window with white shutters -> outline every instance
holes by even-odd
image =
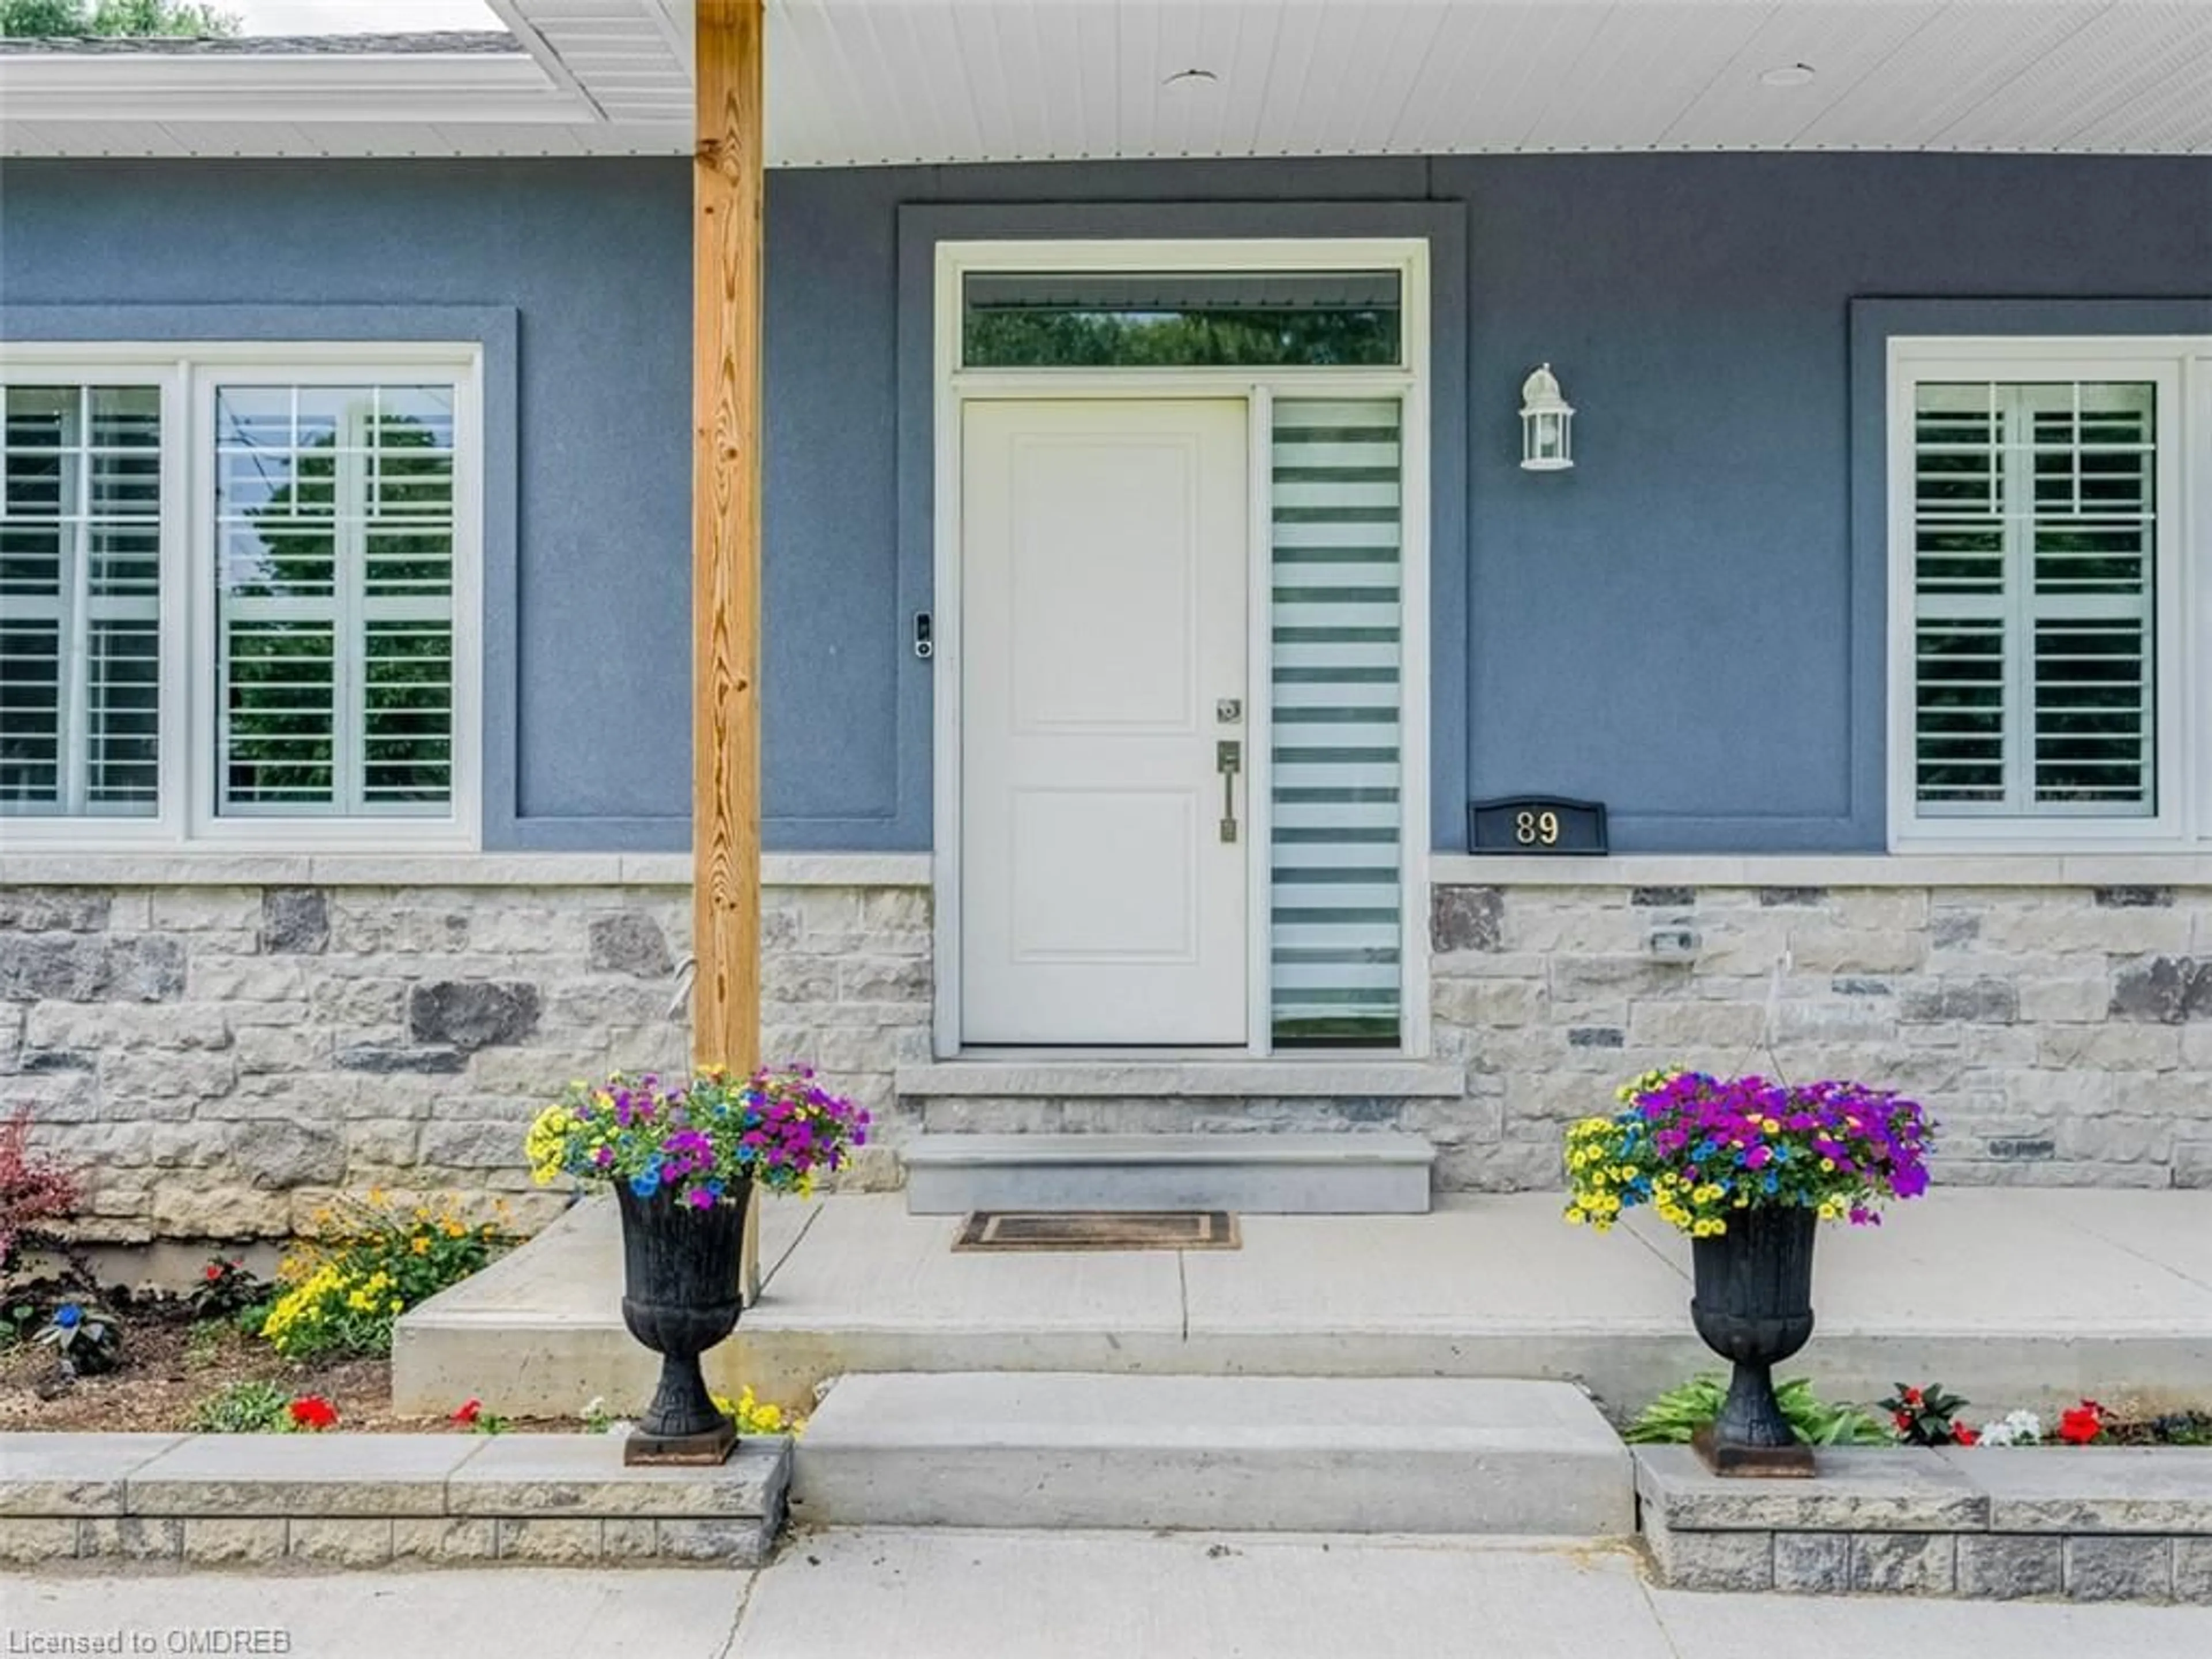
[[[236,816],[441,814],[448,808],[453,781],[454,465],[452,388],[431,386],[220,386],[215,392],[219,673],[220,811]]]
[[[162,415],[158,386],[20,383],[6,386],[0,459],[5,499],[0,501],[0,812],[14,815],[150,816],[158,811]]]
[[[1913,433],[1914,787],[1920,811],[1926,815],[2149,817],[2157,811],[2155,629],[2157,610],[2157,398],[2153,382],[2075,380],[2065,382],[1923,382],[1917,387]]]
[[[2212,337],[1893,337],[1889,343],[1890,821],[1893,847],[2057,851],[2199,848],[2212,839],[2212,683],[2196,665],[2212,652]]]
[[[475,548],[473,350],[335,346],[36,347],[0,349],[0,809],[11,848],[206,841],[234,847],[467,846],[474,836]]]

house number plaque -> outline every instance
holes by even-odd
[[[1540,796],[1522,796],[1473,802],[1468,805],[1470,853],[1505,854],[1602,854],[1607,850],[1606,809],[1602,803]]]

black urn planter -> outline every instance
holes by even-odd
[[[701,1370],[700,1356],[733,1331],[740,1314],[740,1258],[750,1183],[734,1185],[719,1203],[703,1209],[679,1204],[666,1189],[643,1199],[619,1182],[614,1188],[622,1223],[624,1265],[623,1322],[634,1338],[663,1358],[656,1393],[624,1447],[624,1463],[720,1463],[737,1443],[734,1424],[713,1404]]]
[[[1721,1417],[1692,1439],[1703,1459],[1719,1474],[1808,1477],[1814,1471],[1812,1449],[1799,1442],[1775,1398],[1772,1368],[1803,1348],[1812,1334],[1811,1277],[1818,1218],[1812,1209],[1790,1206],[1749,1208],[1729,1216],[1727,1232],[1692,1242],[1694,1282],[1692,1316],[1699,1338],[1735,1367]]]

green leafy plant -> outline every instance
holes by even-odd
[[[204,1370],[222,1362],[228,1334],[227,1326],[216,1323],[197,1323],[186,1329],[182,1359],[187,1370]]]
[[[40,1323],[38,1307],[33,1302],[16,1298],[10,1298],[0,1304],[0,1352],[29,1340]]]
[[[1717,1373],[1702,1373],[1657,1397],[1632,1422],[1622,1436],[1629,1443],[1686,1443],[1697,1431],[1717,1420],[1727,1395],[1727,1382]],[[1801,1442],[1817,1446],[1884,1444],[1890,1437],[1883,1425],[1869,1413],[1853,1405],[1826,1403],[1814,1394],[1809,1378],[1799,1377],[1779,1382],[1775,1392],[1778,1403]]]
[[[114,1370],[121,1362],[122,1329],[115,1316],[96,1304],[73,1300],[61,1302],[33,1340],[53,1347],[66,1376],[89,1376]]]
[[[273,1382],[248,1379],[232,1382],[195,1402],[185,1423],[189,1431],[203,1433],[283,1432],[289,1426],[292,1392]]]
[[[210,1256],[186,1299],[194,1321],[225,1321],[236,1319],[247,1310],[270,1298],[270,1286],[246,1267],[242,1259]]]
[[[2142,1423],[2117,1425],[2110,1437],[2120,1443],[2144,1443],[2183,1446],[2212,1446],[2212,1412],[2191,1410],[2160,1414]]]
[[[511,1426],[511,1420],[505,1416],[484,1410],[480,1400],[471,1398],[450,1414],[449,1420],[456,1425],[482,1435],[497,1435],[507,1432]]]
[[[331,1354],[381,1355],[390,1352],[392,1324],[400,1313],[480,1269],[514,1242],[495,1222],[471,1225],[452,1201],[404,1207],[374,1189],[365,1201],[348,1203],[317,1214],[318,1237],[279,1267],[277,1296],[253,1328],[287,1358],[308,1359]]]
[[[1940,1383],[1930,1382],[1924,1389],[1897,1382],[1893,1395],[1880,1403],[1890,1414],[1897,1438],[1908,1444],[1923,1446],[1973,1445],[1979,1440],[1978,1431],[1957,1415],[1969,1402],[1966,1398],[1947,1392]]]

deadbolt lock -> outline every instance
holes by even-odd
[[[1225,725],[1240,723],[1243,716],[1243,703],[1240,698],[1224,698],[1217,700],[1216,709],[1217,722]]]

